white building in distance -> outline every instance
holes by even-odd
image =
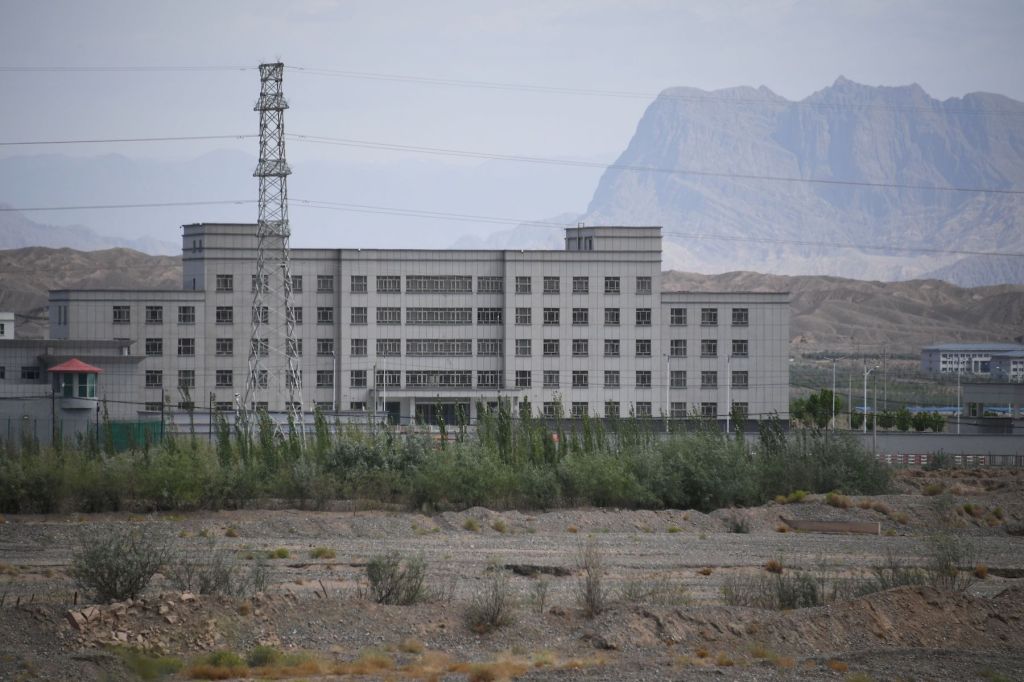
[[[930,374],[973,374],[986,376],[990,374],[990,363],[994,355],[1012,352],[1024,351],[1024,345],[999,343],[953,343],[923,347],[921,353],[921,371]]]

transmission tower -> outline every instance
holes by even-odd
[[[254,174],[259,180],[259,192],[257,234],[258,239],[256,269],[253,291],[251,338],[246,396],[242,409],[251,409],[261,395],[287,395],[287,409],[295,424],[302,425],[302,380],[297,350],[289,255],[290,230],[288,216],[287,177],[291,172],[286,160],[285,147],[284,110],[289,107],[282,93],[283,63],[260,64],[261,91],[254,109],[260,116],[260,143],[259,160]]]

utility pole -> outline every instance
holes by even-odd
[[[878,364],[868,369],[865,362],[864,371],[863,396],[863,422],[862,420],[863,433],[867,434],[867,423],[866,419],[867,415],[867,380],[870,373],[876,369],[878,369]]]
[[[836,392],[837,388],[836,383],[836,377],[837,361],[845,358],[848,356],[837,356],[830,358],[826,357],[825,359],[832,362],[832,395],[831,418],[831,426],[833,431],[835,431],[836,409]]]
[[[726,430],[726,435],[730,435],[731,417],[732,408],[731,397],[731,353],[727,357],[727,395]]]

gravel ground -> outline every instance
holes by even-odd
[[[838,508],[813,495],[802,503],[712,512],[575,509],[530,513],[479,508],[433,515],[380,511],[253,510],[144,515],[8,516],[0,526],[0,679],[133,679],[109,647],[119,641],[189,659],[212,649],[246,650],[259,643],[314,652],[331,660],[351,660],[371,646],[385,650],[396,666],[415,664],[422,656],[402,652],[399,643],[411,637],[454,661],[526,660],[515,673],[533,679],[828,679],[863,673],[871,679],[1024,679],[1024,627],[1007,594],[1024,603],[1024,538],[1015,534],[1024,518],[1023,478],[1014,472],[902,473],[899,495],[852,499],[850,508]],[[84,607],[65,569],[83,533],[131,524],[162,534],[189,552],[205,552],[211,543],[236,550],[241,558],[285,547],[290,557],[268,561],[270,582],[266,595],[253,600],[201,596],[187,602],[159,575],[141,603],[104,616],[80,633],[69,624],[67,611]],[[728,576],[761,574],[766,561],[777,560],[788,570],[822,571],[841,578],[865,575],[889,554],[920,564],[929,538],[942,524],[969,538],[990,577],[973,585],[966,596],[915,594],[782,613],[722,606],[721,587]],[[378,606],[363,598],[365,565],[372,556],[391,551],[425,557],[431,602],[408,607]],[[521,605],[515,624],[488,635],[475,634],[464,625],[463,610],[489,579],[488,567],[493,562],[520,568],[546,567],[550,573],[531,576],[511,574],[510,583]],[[580,549],[590,541],[601,551],[612,592],[640,595],[592,621],[582,616],[576,598]],[[881,521],[882,536],[777,532],[779,518]],[[998,524],[962,509],[965,504],[1001,510]],[[935,481],[954,492],[943,501],[922,492]],[[730,518],[747,518],[751,533],[728,533]],[[336,558],[311,559],[314,547],[330,547]],[[885,504],[886,513],[857,506],[860,501]],[[547,585],[543,611],[537,607],[539,584]],[[757,657],[753,645],[770,646],[769,659]],[[533,661],[543,652],[553,662],[538,669]]]

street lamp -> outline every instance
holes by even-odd
[[[727,396],[726,429],[725,431],[727,438],[730,434],[730,423],[732,407],[731,398],[731,354],[727,354]]]
[[[826,360],[830,360],[833,366],[832,379],[832,405],[831,426],[833,431],[835,431],[836,403],[836,364],[838,360],[844,359],[848,356],[838,356],[831,358],[825,358]]]
[[[870,373],[880,367],[876,365],[868,369],[865,365],[864,371],[863,392],[863,420],[862,425],[863,429],[863,433],[867,433],[867,423],[866,419],[867,411],[867,380]]]

